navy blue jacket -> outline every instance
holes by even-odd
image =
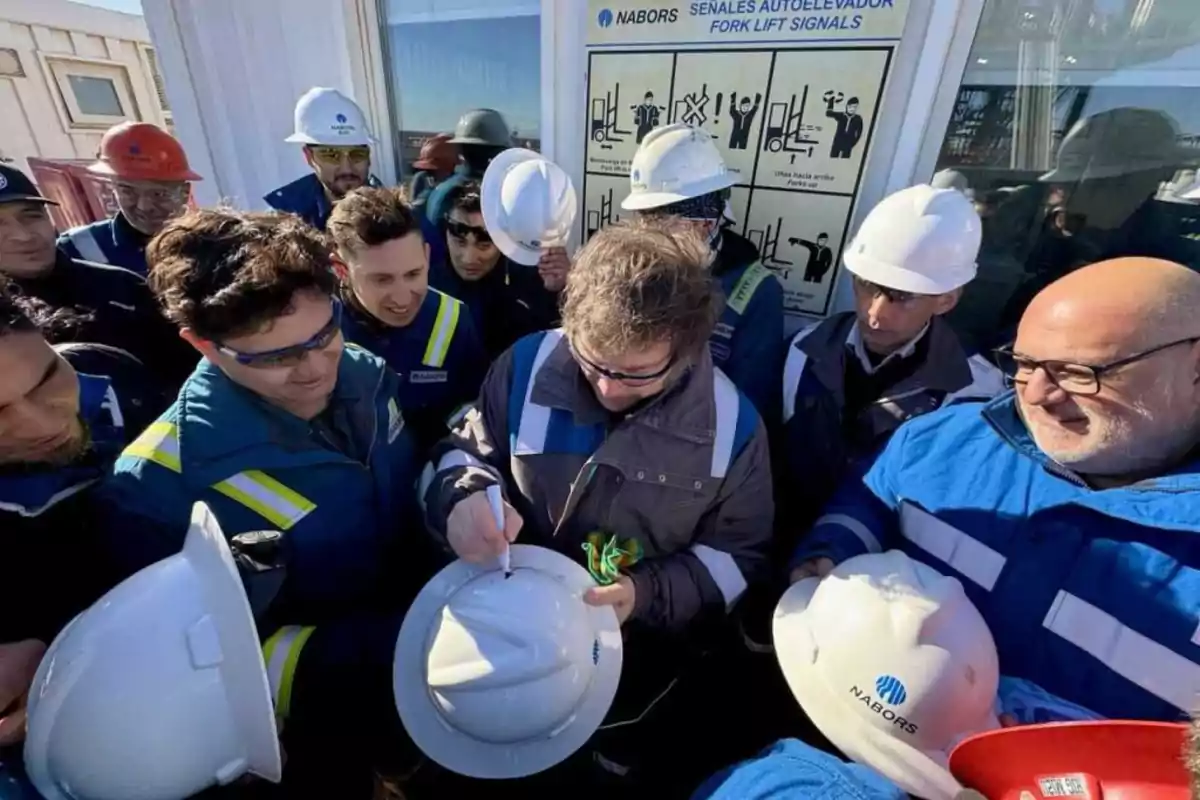
[[[359,308],[352,301],[344,302],[342,329],[346,340],[360,345],[382,358],[399,377],[399,403],[407,424],[423,452],[448,433],[448,419],[462,406],[475,400],[489,364],[472,320],[463,303],[435,289],[429,289],[415,319],[403,328],[388,327]]]
[[[125,268],[145,278],[148,271],[145,254],[145,249],[151,237],[137,230],[118,212],[114,217],[85,226],[74,228],[61,235],[57,241],[57,246],[68,258]]]
[[[795,554],[795,562],[823,556],[839,561],[862,553],[896,549],[960,580],[994,635],[1002,674],[1034,682],[1053,695],[1109,718],[1176,721],[1194,709],[1200,686],[1200,463],[1194,459],[1157,477],[1117,488],[1091,489],[1081,477],[1055,463],[1038,449],[1019,415],[1011,391],[988,403],[964,402],[913,419],[898,429],[864,478],[845,483]]]

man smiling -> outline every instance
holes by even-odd
[[[1200,326],[1194,311],[1200,303],[1200,276],[1183,266],[1153,259],[1125,258],[1084,267],[1044,289],[1025,310],[1013,348],[997,355],[1015,390],[985,404],[964,402],[902,425],[864,479],[845,484],[797,551],[793,579],[827,574],[834,563],[861,553],[897,548],[960,580],[995,636],[1002,674],[1031,681],[1053,694],[1111,718],[1175,720],[1193,708],[1200,689],[1200,650],[1195,633],[1200,610]]]

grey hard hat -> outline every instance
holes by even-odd
[[[498,111],[491,109],[474,109],[463,114],[456,125],[454,138],[450,141],[456,144],[481,145],[508,148],[513,146],[511,132],[504,118]]]

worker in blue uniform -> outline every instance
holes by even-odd
[[[1025,310],[1013,347],[996,355],[1016,390],[986,403],[958,403],[904,424],[863,478],[844,484],[796,551],[792,580],[827,574],[834,564],[856,554],[898,548],[959,580],[993,632],[1003,674],[1032,682],[1052,694],[1109,718],[1175,720],[1193,710],[1200,687],[1200,648],[1195,631],[1200,614],[1200,448],[1200,327],[1194,311],[1200,301],[1200,275],[1172,262],[1127,257],[1081,268],[1044,289]]]
[[[101,140],[98,161],[87,170],[106,179],[112,184],[118,211],[112,218],[70,230],[60,237],[58,247],[70,258],[126,268],[144,277],[147,273],[145,250],[150,239],[174,216],[183,211],[190,198],[190,182],[203,179],[190,168],[183,147],[170,134],[151,124],[142,122],[124,122],[108,130]]]
[[[279,532],[286,578],[272,607],[273,630],[260,629],[277,712],[283,724],[292,780],[328,796],[356,796],[346,788],[347,770],[370,779],[364,760],[380,732],[398,723],[390,706],[390,665],[406,585],[404,537],[413,534],[415,451],[398,404],[399,380],[381,359],[358,347],[343,346],[328,239],[298,219],[284,214],[204,210],[178,217],[154,240],[152,289],[183,337],[204,356],[172,406],[124,451],[98,493],[112,553],[129,572],[179,550],[194,502],[204,500],[230,538],[258,531]],[[338,715],[357,714],[357,722]]]
[[[738,179],[729,171],[710,133],[682,122],[654,129],[642,140],[631,165],[631,190],[621,208],[643,214],[676,216],[695,222],[710,243],[714,256],[711,269],[726,298],[725,309],[709,342],[714,363],[751,399],[770,428],[780,416],[780,377],[785,349],[782,287],[769,270],[760,264],[758,249],[747,239],[729,229],[731,216],[730,189]]]
[[[488,364],[469,312],[461,301],[428,286],[429,250],[420,229],[416,214],[400,189],[364,188],[350,193],[336,207],[327,226],[339,254],[334,268],[341,282],[342,329],[346,338],[383,358],[399,377],[399,406],[422,452],[449,433],[448,425],[455,412],[476,398]]]
[[[460,162],[453,173],[430,191],[424,205],[426,218],[436,229],[443,226],[452,206],[451,194],[456,187],[467,181],[481,181],[491,161],[504,150],[513,147],[512,132],[503,116],[493,109],[474,109],[465,113],[457,123],[454,137],[448,141],[458,147]]]

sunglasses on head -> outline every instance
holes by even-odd
[[[472,226],[449,218],[446,223],[446,228],[448,233],[457,239],[464,240],[469,236],[473,236],[478,243],[485,244],[491,243],[492,239],[486,229],[481,226]]]
[[[238,351],[223,344],[217,343],[217,351],[233,359],[240,365],[257,368],[289,367],[299,365],[310,352],[323,350],[329,346],[340,331],[342,308],[340,304],[334,302],[330,319],[320,330],[306,341],[286,347],[273,350],[251,353]]]

